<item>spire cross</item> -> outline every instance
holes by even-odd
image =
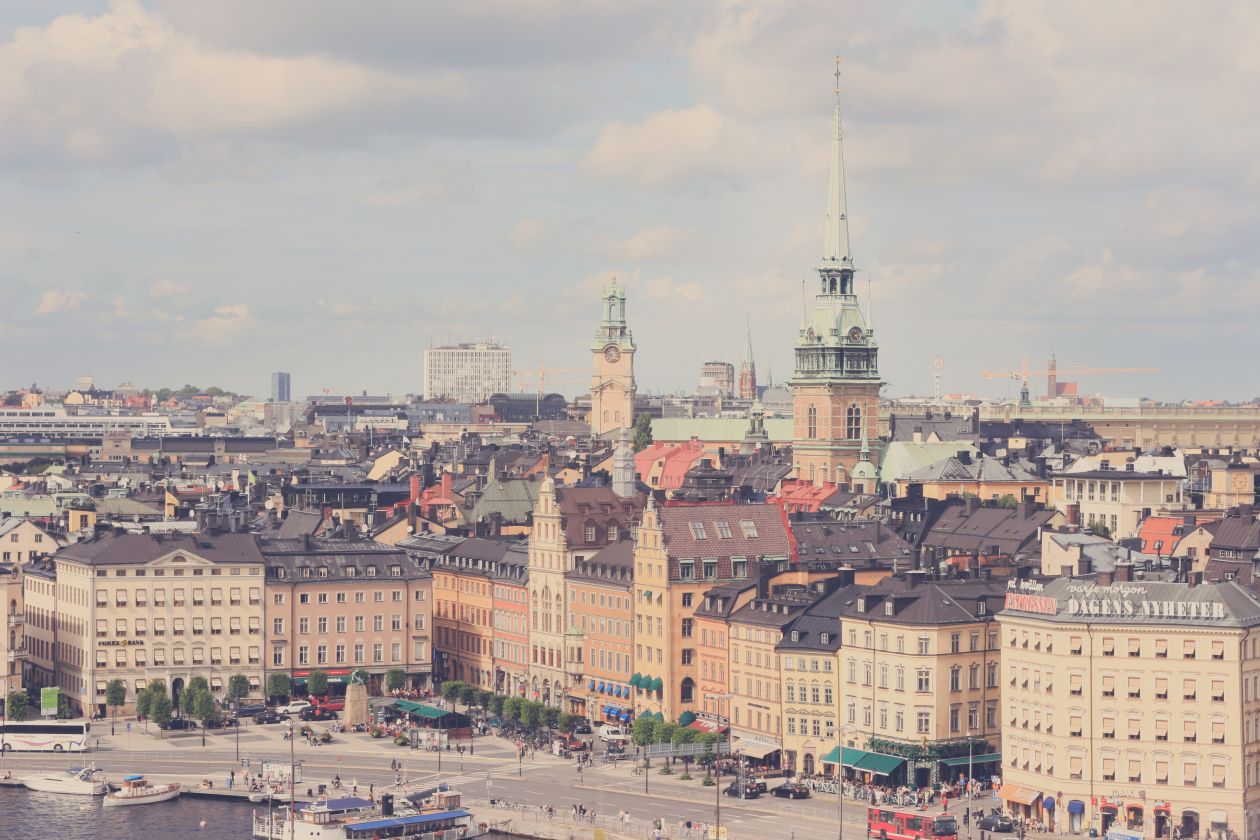
[[[838,97],[840,90],[840,79],[841,75],[840,64],[843,59],[837,54],[834,59],[836,65],[834,74],[835,78],[835,87],[834,91]]]

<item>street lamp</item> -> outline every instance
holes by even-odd
[[[840,752],[839,761],[839,776],[837,790],[837,806],[838,840],[844,840],[844,824],[843,820],[844,810],[844,793],[843,789],[845,779],[843,757],[843,752],[845,748],[844,741],[846,733],[856,730],[855,726],[847,724],[842,726],[839,731]]]
[[[719,769],[715,755],[713,768],[715,785],[715,832],[716,840],[722,840],[721,835],[721,781]],[[705,699],[714,700],[718,718],[723,721],[727,729],[729,740],[729,718],[722,714],[722,703],[733,697],[733,693],[711,694],[705,693]]]

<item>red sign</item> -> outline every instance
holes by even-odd
[[[1049,615],[1057,615],[1058,602],[1052,597],[1034,595],[1016,592],[1007,592],[1005,598],[1005,608],[1014,610]]]

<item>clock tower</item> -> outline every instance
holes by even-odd
[[[822,260],[818,266],[819,286],[811,306],[802,301],[801,325],[795,348],[795,368],[791,383],[794,407],[793,457],[795,477],[817,483],[830,482],[849,484],[854,481],[853,470],[863,458],[867,440],[877,438],[879,393],[883,384],[878,373],[878,344],[860,306],[854,287],[855,266],[850,251],[843,158],[842,126],[839,97],[839,70],[837,65],[831,164]]]
[[[634,422],[634,400],[636,391],[633,364],[636,347],[625,317],[626,294],[618,285],[614,274],[602,297],[602,320],[591,346],[593,357],[593,371],[591,387],[591,411],[589,421],[593,433],[601,436],[617,430],[630,428]]]

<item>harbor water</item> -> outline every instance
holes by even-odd
[[[0,787],[0,839],[9,840],[162,840],[249,840],[251,833],[251,812],[267,807],[245,802],[211,800],[182,796],[172,801],[144,805],[104,808],[103,798],[37,792],[18,787]]]

